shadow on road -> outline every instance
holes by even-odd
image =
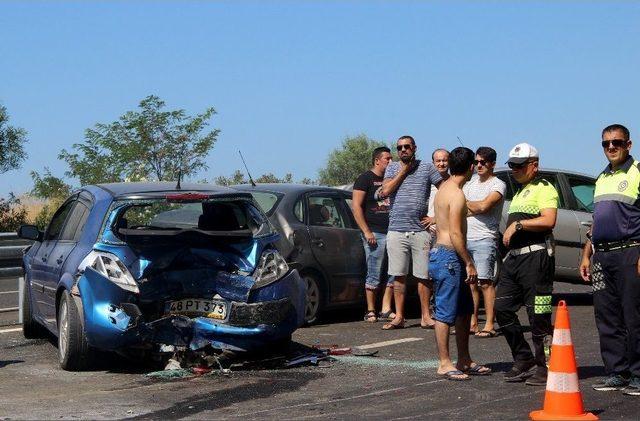
[[[0,360],[0,368],[2,368],[9,365],[14,364],[20,363],[24,363],[24,360]]]

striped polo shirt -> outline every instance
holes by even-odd
[[[430,190],[431,184],[436,185],[442,181],[442,177],[432,163],[427,161],[419,161],[418,165],[412,172],[408,174],[399,187],[390,197],[391,209],[389,220],[389,231],[406,232],[412,232],[422,231],[425,229],[420,223],[420,219],[427,215]],[[395,177],[399,173],[400,166],[400,162],[392,162],[387,166],[384,177],[386,179]]]

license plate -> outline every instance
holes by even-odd
[[[222,301],[195,299],[182,299],[184,300],[175,301],[167,303],[167,312],[171,314],[196,315],[203,316],[215,319],[226,319],[227,311],[227,304]]]

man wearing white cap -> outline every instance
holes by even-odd
[[[552,184],[538,176],[539,156],[537,149],[526,143],[521,143],[511,149],[507,163],[512,171],[512,177],[522,186],[513,197],[508,213],[507,227],[503,235],[503,241],[509,251],[500,274],[496,295],[496,310],[497,320],[512,352],[514,363],[512,370],[505,374],[505,382],[525,382],[529,385],[546,385],[547,371],[544,348],[545,337],[552,335],[551,316],[551,298],[555,265],[552,231],[556,223],[558,200],[558,193]],[[526,308],[532,332],[533,352],[525,339],[517,314],[523,304]]]

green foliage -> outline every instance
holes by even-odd
[[[46,167],[42,176],[37,171],[31,171],[31,175],[34,185],[30,195],[42,199],[60,198],[65,199],[71,195],[72,187],[61,179],[52,175],[50,169]]]
[[[242,184],[250,184],[249,180],[241,170],[237,170],[230,176],[219,176],[213,179],[213,184],[224,186],[228,186]],[[284,177],[280,178],[272,173],[266,173],[255,179],[254,182],[259,183],[294,183],[293,177],[291,173],[286,173]],[[314,184],[313,180],[306,178],[300,181],[301,184]]]
[[[343,140],[341,147],[334,149],[329,155],[326,166],[319,171],[319,184],[331,186],[349,184],[354,182],[357,176],[371,167],[371,157],[374,149],[381,146],[385,146],[384,142],[371,139],[364,134],[361,134],[354,137],[348,137]]]
[[[9,116],[5,107],[0,105],[0,174],[20,167],[21,163],[26,159],[27,155],[24,149],[24,145],[27,141],[26,137],[27,133],[24,129],[8,126]]]
[[[277,177],[272,173],[267,173],[269,174],[264,174],[254,181],[257,183],[293,183],[293,178],[291,173],[287,173],[282,179]]]
[[[227,186],[241,184],[246,184],[250,182],[245,177],[241,170],[237,170],[229,177],[223,176],[219,176],[213,179],[213,183],[217,185],[223,186]]]
[[[216,129],[205,132],[210,120],[215,113],[214,108],[208,108],[201,114],[189,117],[184,110],[164,111],[165,104],[158,96],[148,96],[140,102],[138,111],[130,111],[121,116],[118,121],[106,124],[98,123],[92,128],[86,130],[84,143],[73,144],[73,152],[62,150],[58,158],[65,160],[70,168],[66,175],[77,178],[82,185],[108,182],[131,181],[166,181],[193,175],[206,167],[204,160],[216,142],[220,130]]]
[[[27,218],[27,210],[21,205],[20,200],[10,193],[8,199],[0,198],[0,232],[16,231],[20,225],[28,223]]]

